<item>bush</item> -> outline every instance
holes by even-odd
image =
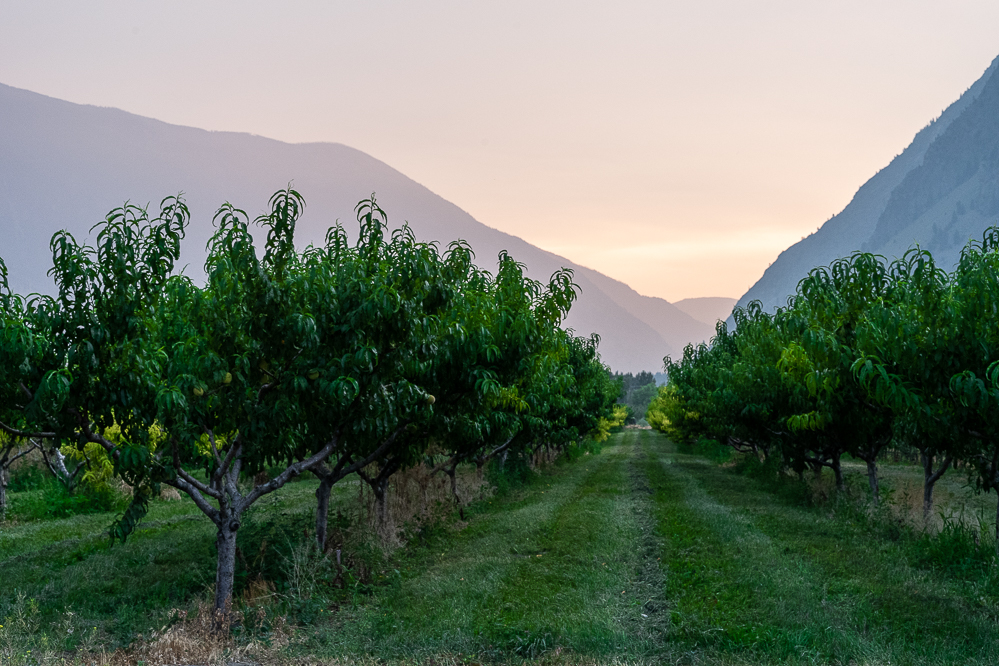
[[[693,453],[704,457],[718,464],[723,464],[731,461],[735,453],[731,447],[712,439],[700,438],[693,446]]]
[[[128,506],[129,498],[124,494],[110,487],[99,490],[83,488],[72,494],[60,483],[48,474],[39,480],[29,477],[29,483],[24,484],[33,489],[10,493],[10,502],[9,517],[22,522],[68,518],[76,515],[122,511]]]
[[[495,486],[498,496],[526,484],[536,474],[530,467],[530,461],[528,456],[520,452],[513,452],[508,455],[505,461],[498,458],[491,460],[486,471],[486,477],[488,482]]]
[[[287,583],[285,561],[302,542],[311,542],[309,531],[312,524],[312,516],[302,512],[289,515],[267,513],[262,518],[258,512],[249,511],[244,515],[242,525],[237,534],[237,555],[235,589],[237,593],[244,593],[252,582],[258,586],[262,582],[278,586]]]
[[[989,533],[987,520],[980,516],[976,524],[969,524],[959,519],[943,516],[943,526],[939,533],[933,535],[925,533],[920,534],[913,544],[914,559],[919,565],[941,569],[964,578],[987,571],[993,566],[995,558],[995,549],[994,538]]]
[[[345,603],[357,602],[357,596],[370,594],[374,584],[385,581],[377,573],[386,569],[386,555],[368,531],[340,512],[330,515],[328,524],[330,551],[321,554],[315,544],[312,531],[314,513],[308,511],[292,513],[270,513],[248,512],[237,535],[237,557],[234,593],[248,606],[270,605],[299,624],[310,625],[319,620],[324,610]]]
[[[602,442],[596,440],[588,437],[582,441],[568,446],[565,451],[565,456],[568,461],[572,462],[580,459],[586,455],[598,455],[602,450]]]
[[[40,465],[36,464],[27,464],[21,465],[19,464],[11,469],[8,487],[8,492],[13,493],[32,491],[42,489],[46,482],[51,479],[50,473]]]

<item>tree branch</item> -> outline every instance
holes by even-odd
[[[251,493],[244,498],[243,503],[244,508],[250,505],[262,496],[280,488],[297,475],[326,459],[336,447],[339,437],[339,430],[333,437],[320,451],[306,459],[288,466],[283,472],[269,482],[255,487]]]
[[[176,440],[173,440],[173,452],[174,466],[176,470],[176,474],[179,479],[202,493],[206,494],[218,500],[222,500],[222,493],[217,491],[202,483],[186,472],[183,468],[180,463]],[[187,494],[192,494],[186,490]],[[169,483],[168,481],[168,485],[175,485]]]
[[[27,448],[21,452],[13,456],[10,460],[6,462],[7,465],[11,465],[20,458],[28,454],[36,448],[40,447],[40,444],[34,441],[31,441],[31,445]]]
[[[496,448],[487,455],[479,457],[477,461],[480,467],[486,462],[492,458],[505,450],[509,447],[516,435],[511,435],[506,441],[505,443]]]
[[[217,449],[214,434],[212,430],[203,427],[204,431],[208,436],[212,452],[219,469],[223,468],[222,467],[222,461]]]
[[[31,432],[15,429],[1,422],[0,423],[0,430],[11,436],[26,439],[38,438],[45,439],[51,439],[56,437],[56,433],[52,432]]]
[[[207,501],[198,488],[191,484],[184,478],[178,476],[177,478],[163,481],[168,485],[184,492],[189,495],[202,512],[217,524],[220,512]]]
[[[936,472],[931,474],[926,480],[930,484],[934,484],[945,472],[951,464],[953,457],[952,455],[947,455],[942,465]],[[930,469],[932,469],[932,459],[928,457],[930,464]]]

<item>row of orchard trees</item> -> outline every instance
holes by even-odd
[[[337,482],[354,473],[370,484],[382,507],[390,475],[437,451],[438,470],[453,476],[462,462],[479,464],[513,451],[529,454],[541,447],[561,449],[606,426],[617,391],[596,353],[596,339],[577,338],[560,326],[578,292],[568,271],[557,272],[547,285],[525,278],[524,267],[502,253],[495,275],[475,267],[470,247],[457,240],[442,252],[436,244],[418,242],[407,226],[390,233],[385,215],[372,198],[358,205],[359,237],[353,244],[340,224],[328,230],[325,245],[296,251],[293,235],[305,201],[290,187],[272,196],[269,213],[255,220],[267,234],[258,249],[245,213],[227,204],[217,212],[206,264],[207,283],[202,287],[174,272],[189,215],[181,198],[166,198],[157,217],[126,204],[96,227],[96,245],[81,245],[66,231],[52,237],[56,297],[12,294],[0,272],[0,423],[10,460],[35,441],[91,452],[96,445],[135,494],[129,507],[112,528],[112,539],[126,539],[163,483],[186,493],[217,528],[216,610],[225,613],[232,596],[236,536],[243,514],[255,501],[308,470],[321,479],[317,495],[317,539],[324,544],[330,491]],[[274,466],[284,471],[252,489],[239,479]]]
[[[709,437],[766,457],[776,456],[790,470],[832,468],[839,488],[844,487],[840,459],[845,454],[866,462],[871,493],[876,503],[879,493],[877,461],[890,446],[916,452],[924,471],[924,517],[931,513],[934,483],[955,463],[968,466],[983,491],[999,488],[999,230],[994,227],[965,247],[953,272],[941,270],[928,252],[916,248],[894,262],[860,252],[809,273],[786,306],[770,315],[756,302],[734,312],[736,328],[731,332],[721,323],[711,345],[688,346],[680,360],[665,359],[670,381],[650,408],[649,423],[678,439]],[[997,549],[999,545],[999,510],[997,506]]]

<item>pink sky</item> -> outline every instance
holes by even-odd
[[[93,3],[5,0],[0,11],[0,82],[75,102],[111,106],[174,123],[219,130],[244,131],[292,142],[327,141],[347,144],[379,158],[491,225],[626,282],[642,293],[672,300],[700,296],[741,296],[777,255],[844,207],[858,187],[904,148],[915,134],[975,81],[999,52],[999,2],[989,1],[856,0],[703,0],[696,2],[446,2],[290,2],[143,0]]]

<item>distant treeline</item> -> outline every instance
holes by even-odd
[[[636,374],[628,373],[612,373],[613,380],[620,383],[621,390],[618,404],[624,405],[628,411],[626,423],[633,424],[645,419],[647,409],[650,403],[655,397],[657,393],[657,385],[656,376],[649,372],[644,371]]]

